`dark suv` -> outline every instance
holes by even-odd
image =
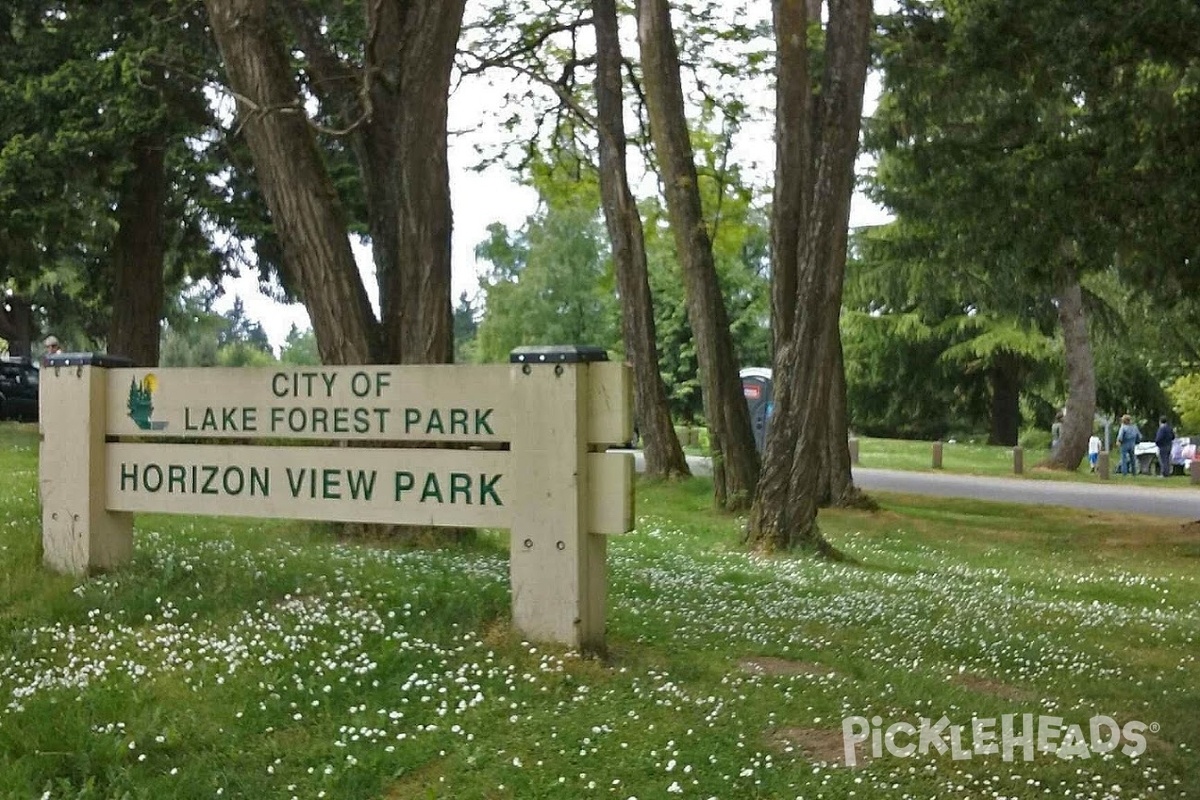
[[[21,358],[0,357],[0,419],[37,420],[38,411],[39,368],[29,360]]]

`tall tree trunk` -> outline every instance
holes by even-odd
[[[694,332],[707,422],[709,427],[716,504],[729,511],[747,508],[758,480],[759,460],[736,362],[727,311],[718,280],[711,244],[704,224],[693,151],[684,110],[679,59],[667,0],[640,0],[637,4],[639,42],[642,55],[645,91],[654,148],[660,163],[671,226],[680,261],[689,319]]]
[[[777,113],[802,126],[816,123],[809,138],[815,154],[805,187],[801,233],[797,240],[794,301],[784,297],[773,305],[773,314],[787,313],[788,337],[780,339],[775,358],[776,408],[767,442],[762,473],[745,536],[750,545],[763,549],[809,548],[830,557],[837,554],[821,534],[816,522],[823,462],[829,459],[830,436],[845,438],[844,416],[841,431],[830,431],[838,319],[844,274],[847,230],[867,65],[871,14],[871,0],[831,0],[823,84],[817,112],[793,107],[786,88],[797,75],[777,72]],[[794,0],[787,5],[788,14],[776,13],[776,48],[790,47],[806,34],[806,14]],[[777,138],[777,164],[795,164],[796,154],[778,151],[805,139],[801,135]],[[799,59],[779,60],[780,68]]]
[[[820,481],[819,504],[823,506],[875,510],[878,506],[869,496],[856,486],[853,480],[848,434],[847,388],[846,384],[843,351],[839,329],[835,325],[828,348],[828,362],[826,367],[830,385],[825,457]]]
[[[296,86],[288,53],[269,14],[269,0],[204,0],[212,29],[223,59],[228,80],[235,94],[243,131],[254,158],[256,173],[291,272],[295,275],[312,323],[323,363],[360,364],[378,360],[382,350],[377,325],[350,246],[345,215],[319,151]]]
[[[7,295],[0,304],[0,338],[7,342],[9,355],[30,358],[32,354],[33,327],[32,322],[32,302],[20,296]]]
[[[108,352],[130,358],[136,366],[154,367],[159,363],[160,335],[164,301],[164,269],[165,249],[164,206],[167,190],[165,159],[167,136],[162,133],[151,133],[140,138],[132,144],[132,168],[121,185],[116,212],[118,227],[113,244],[112,267],[114,276],[113,299],[107,346]]]
[[[400,363],[447,363],[453,360],[453,315],[451,289],[451,240],[452,218],[448,165],[448,103],[451,73],[466,0],[394,0],[366,5],[379,8],[374,39],[368,42],[367,68],[374,76],[370,83],[372,115],[373,158],[366,168],[368,180],[388,179],[390,198],[379,215],[395,232],[395,250],[375,259],[379,276],[381,313],[387,355]]]
[[[797,300],[797,256],[801,231],[807,217],[808,189],[812,164],[812,105],[813,101],[807,40],[807,28],[814,5],[819,20],[820,0],[774,0],[773,11],[776,40],[776,117],[775,124],[776,158],[771,225],[772,246],[771,267],[772,328],[775,354],[783,342],[791,338]]]
[[[1096,386],[1094,364],[1078,272],[1072,263],[1060,271],[1056,295],[1059,322],[1062,330],[1067,376],[1067,400],[1060,445],[1045,464],[1054,469],[1077,470],[1087,451],[1087,443],[1093,431],[1096,406]]]
[[[326,40],[321,31],[322,20],[300,0],[278,0],[304,52],[312,86],[323,106],[337,115],[348,136],[364,187],[373,256],[379,290],[384,359],[397,363],[444,363],[453,358],[453,314],[451,292],[451,239],[452,219],[447,156],[448,95],[453,59],[461,28],[465,0],[419,0],[407,3],[389,0],[364,4],[369,39],[364,45],[363,64],[347,63]]]
[[[597,126],[600,140],[599,161],[600,188],[620,296],[623,335],[634,374],[634,393],[638,428],[644,441],[645,472],[648,476],[669,478],[689,475],[690,471],[671,420],[667,394],[658,363],[655,323],[647,269],[643,224],[628,182],[618,19],[615,0],[592,0],[597,56]]]
[[[777,154],[772,217],[772,325],[777,353],[781,342],[792,335],[792,325],[796,315],[799,238],[807,216],[811,199],[813,101],[807,45],[807,27],[820,19],[821,0],[778,0],[773,7],[777,39],[777,67],[779,75],[793,75],[789,80],[777,82],[777,106],[776,127]],[[822,365],[829,379],[829,419],[818,484],[819,505],[852,506],[871,505],[864,495],[854,487],[846,431],[846,389],[838,317],[830,318],[829,344]],[[844,263],[832,267],[844,273]]]
[[[989,380],[991,387],[991,427],[988,443],[994,445],[1014,446],[1018,443],[1020,422],[1020,395],[1021,365],[1018,357],[1011,353],[999,353],[989,369]]]
[[[831,239],[819,257],[827,262],[829,305],[824,316],[825,332],[825,350],[820,365],[822,379],[828,387],[824,456],[819,486],[828,486],[828,493],[823,495],[821,505],[871,508],[875,505],[854,485],[849,452],[845,371],[840,331],[840,319],[848,243],[850,205],[853,192],[853,163],[857,153],[858,129],[848,122],[843,135],[853,136],[853,150],[850,156],[849,174],[836,175],[832,189],[836,198],[845,193],[845,201],[830,200],[830,212],[835,217],[829,232]],[[861,114],[862,92],[860,88],[856,116]],[[815,209],[818,202],[810,201]]]

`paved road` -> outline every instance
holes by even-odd
[[[862,489],[932,496],[967,498],[1023,504],[1064,506],[1106,511],[1124,511],[1139,514],[1200,520],[1200,489],[1160,489],[1151,487],[1123,485],[1118,475],[1106,483],[1086,483],[875,469],[858,467],[853,470],[856,482]],[[693,475],[711,475],[711,463],[707,457],[688,456]],[[645,466],[640,452],[635,452],[635,461],[639,472]],[[1186,481],[1185,477],[1175,477],[1172,481]]]

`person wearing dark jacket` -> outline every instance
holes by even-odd
[[[1172,470],[1171,454],[1175,433],[1172,427],[1168,422],[1166,416],[1161,416],[1160,425],[1156,433],[1155,442],[1158,449],[1162,477],[1167,478],[1171,476]]]

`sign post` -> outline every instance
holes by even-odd
[[[109,509],[102,477],[105,466],[107,401],[107,373],[109,368],[129,364],[127,360],[96,354],[75,354],[47,361],[39,376],[39,483],[42,511],[44,564],[56,572],[75,574],[112,569],[128,562],[132,555],[132,515]]]
[[[602,349],[558,347],[514,350],[511,365],[384,365],[328,367],[136,369],[100,354],[65,354],[48,359],[41,378],[41,485],[44,563],[54,571],[77,574],[117,568],[132,558],[132,514],[138,512],[179,513],[411,525],[510,528],[513,624],[524,636],[594,651],[604,649],[606,535],[633,530],[632,454],[605,452],[632,436],[632,392],[629,366],[608,362]],[[371,441],[371,447],[337,446]]]

